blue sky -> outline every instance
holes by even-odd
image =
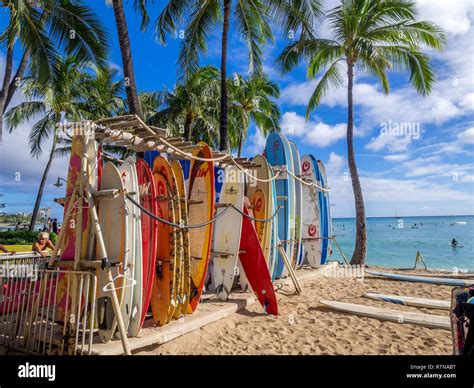
[[[397,207],[399,215],[433,215],[474,214],[474,119],[474,49],[472,39],[474,16],[472,1],[466,0],[417,0],[418,18],[432,21],[444,28],[449,37],[447,49],[443,53],[431,52],[438,80],[432,95],[426,98],[420,96],[409,86],[407,74],[390,73],[391,91],[390,96],[383,96],[375,79],[357,72],[354,92],[356,123],[355,150],[366,203],[367,216],[393,216]],[[320,107],[313,112],[307,122],[304,118],[306,106],[316,81],[306,79],[305,63],[288,74],[281,74],[275,64],[275,59],[290,40],[279,32],[275,43],[264,48],[265,57],[264,66],[266,72],[281,87],[282,132],[297,143],[301,154],[311,153],[326,163],[332,193],[333,215],[337,217],[350,217],[354,215],[351,183],[348,174],[345,137],[346,123],[346,89],[330,90]],[[27,123],[12,135],[5,134],[0,149],[0,191],[4,193],[2,201],[10,212],[31,210],[36,192],[46,160],[46,153],[38,160],[29,158],[26,137],[31,124]],[[126,13],[132,47],[137,83],[140,91],[173,88],[177,72],[176,60],[180,40],[171,36],[165,48],[156,42],[151,28],[146,32],[139,32],[140,17],[128,3]],[[110,65],[121,71],[121,60],[112,9],[102,1],[88,0],[110,32]],[[45,192],[42,206],[53,206],[53,213],[59,217],[63,210],[52,202],[52,198],[64,195],[62,190],[52,186],[58,176],[66,177],[67,159],[59,159],[54,162]],[[231,30],[228,72],[245,73],[248,64],[245,46]],[[208,55],[202,59],[202,64],[220,64],[220,26],[210,34],[208,42]],[[264,150],[265,140],[252,126],[243,153],[250,157]],[[153,21],[158,14],[161,6],[155,5],[151,11]],[[319,32],[323,36],[330,36],[327,27],[322,25]],[[4,65],[4,48],[0,55],[0,75]],[[326,1],[327,9],[337,4],[337,0]],[[18,94],[15,98],[16,104],[24,98]],[[4,17],[1,13],[0,28],[4,26]],[[401,126],[404,133],[396,133]]]

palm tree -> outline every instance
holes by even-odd
[[[48,83],[40,82],[34,78],[26,78],[23,83],[22,90],[29,100],[10,109],[5,115],[9,131],[12,131],[24,122],[34,119],[38,115],[43,116],[32,127],[29,137],[29,142],[32,156],[38,158],[43,152],[43,144],[49,137],[53,139],[47,162],[38,191],[29,230],[34,230],[35,224],[48,174],[55,155],[65,153],[70,150],[67,146],[58,149],[59,144],[68,144],[69,142],[60,131],[58,124],[61,120],[63,114],[69,121],[78,121],[84,118],[93,119],[100,117],[107,110],[107,115],[123,107],[122,101],[117,95],[113,95],[112,91],[119,93],[120,89],[116,83],[111,82],[112,73],[106,69],[91,68],[97,72],[95,77],[88,73],[84,69],[74,56],[69,56],[58,61],[55,78]]]
[[[189,16],[185,32],[185,38],[181,46],[178,61],[182,69],[186,72],[192,71],[198,64],[199,57],[207,51],[206,39],[214,27],[222,22],[221,53],[221,63],[220,126],[219,130],[221,151],[228,149],[228,104],[227,81],[227,55],[229,31],[231,27],[231,20],[237,33],[247,45],[249,56],[249,73],[261,74],[262,69],[262,51],[261,46],[269,40],[273,40],[273,36],[270,26],[270,20],[275,21],[277,26],[282,27],[286,33],[291,30],[296,31],[300,26],[303,31],[312,36],[312,23],[319,14],[321,6],[319,0],[257,0],[249,1],[235,0],[204,0],[200,1],[182,0],[170,0],[156,21],[155,28],[159,40],[162,44],[166,44],[166,33],[176,32],[177,26],[185,17]]]
[[[393,69],[405,71],[409,71],[411,84],[422,95],[427,95],[431,92],[435,78],[428,56],[421,51],[423,46],[439,50],[445,46],[446,37],[440,28],[429,22],[416,20],[415,3],[401,0],[343,0],[341,5],[330,10],[327,17],[334,39],[307,39],[296,42],[285,49],[279,59],[284,71],[290,71],[303,58],[309,61],[308,76],[313,79],[322,69],[326,69],[315,89],[307,105],[306,118],[320,103],[322,98],[330,86],[337,87],[343,85],[343,63],[347,68],[347,87],[348,109],[347,137],[348,161],[355,200],[356,218],[356,241],[351,264],[361,264],[365,263],[367,237],[366,232],[364,202],[355,159],[353,140],[354,115],[353,110],[353,94],[354,66],[358,70],[374,76],[380,81],[384,95],[389,93],[389,84],[387,72]]]
[[[246,137],[249,126],[252,120],[265,137],[271,130],[279,131],[279,127],[280,111],[274,99],[278,98],[280,94],[279,86],[271,81],[264,75],[259,76],[255,75],[245,79],[240,75],[235,75],[233,79],[229,79],[229,96],[230,100],[229,113],[231,124],[230,130],[231,146],[238,149],[238,155],[240,158],[243,143]]]
[[[147,122],[154,125],[166,127],[175,135],[181,135],[186,140],[208,140],[212,146],[215,142],[219,120],[219,107],[217,103],[219,99],[219,70],[212,66],[203,66],[181,76],[173,91],[163,91],[144,93],[140,95],[141,103],[144,110]]]
[[[37,1],[10,0],[0,2],[0,7],[6,7],[9,11],[9,22],[6,29],[0,35],[0,44],[6,46],[6,64],[0,96],[0,141],[3,127],[3,117],[15,92],[23,79],[28,68],[30,75],[43,82],[56,78],[61,50],[74,56],[78,62],[83,63],[90,61],[100,66],[104,65],[107,49],[107,35],[99,20],[89,7],[82,5],[80,1],[43,0]],[[23,49],[23,55],[13,76],[13,63],[14,47]]]

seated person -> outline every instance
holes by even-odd
[[[37,241],[33,244],[32,250],[33,252],[37,252],[43,257],[47,256],[48,250],[54,250],[54,246],[50,240],[49,239],[49,233],[45,232],[40,232],[42,233],[39,233]]]

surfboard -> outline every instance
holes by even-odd
[[[205,223],[213,219],[214,215],[215,192],[214,169],[213,162],[205,162],[192,160],[190,167],[188,187],[188,210],[189,224],[193,225]],[[188,308],[188,314],[195,311],[199,302],[203,290],[209,262],[213,224],[211,223],[199,228],[193,228],[189,230],[189,238],[191,265],[191,273],[190,300]],[[198,157],[207,159],[212,158],[212,152],[208,145],[200,144],[193,150],[193,155]]]
[[[424,298],[405,296],[392,295],[373,293],[367,293],[363,295],[370,299],[372,299],[387,302],[395,304],[434,309],[449,310],[451,304],[450,300],[443,300]]]
[[[143,273],[143,254],[142,245],[143,239],[141,221],[141,211],[137,206],[128,201],[128,206],[131,211],[131,217],[135,234],[134,248],[132,252],[133,258],[131,261],[132,266],[128,268],[127,272],[129,272],[135,284],[130,288],[132,291],[130,314],[130,321],[128,329],[128,334],[133,337],[137,336],[140,330],[141,315],[143,306],[143,291],[145,287]],[[129,163],[131,174],[131,190],[132,196],[137,203],[140,203],[140,191],[136,161],[133,157],[128,157],[125,163]]]
[[[242,264],[240,260],[238,262],[237,268],[237,272],[239,276],[239,281],[241,288],[243,292],[247,292],[251,290],[251,286],[248,280],[245,272],[242,266]],[[249,198],[246,196],[244,196],[243,205],[244,208],[247,209],[247,214],[251,217],[250,221],[255,229],[255,222],[253,219],[254,217],[253,208]]]
[[[403,324],[411,324],[418,325],[430,328],[448,330],[450,329],[449,317],[445,316],[402,311],[398,310],[394,310],[344,302],[324,300],[320,300],[320,303],[335,310],[343,312],[350,313],[361,316]]]
[[[156,260],[157,238],[157,221],[142,211],[141,216],[142,252],[142,277],[143,281],[142,304],[140,323],[140,328],[142,327],[150,304],[151,294],[154,280]],[[146,161],[142,159],[138,159],[136,164],[139,189],[139,197],[141,206],[153,214],[157,215],[157,207],[155,187],[152,171]]]
[[[156,263],[156,270],[152,293],[151,301],[153,320],[157,325],[161,326],[168,322],[174,312],[175,296],[175,278],[176,272],[175,268],[176,250],[175,228],[163,222],[158,221],[157,231],[158,237]],[[154,161],[152,170],[155,184],[158,217],[172,223],[176,223],[173,197],[174,191],[171,185],[171,168],[167,160],[162,156],[157,156]]]
[[[365,270],[366,273],[388,279],[413,282],[425,283],[441,285],[458,286],[463,286],[474,285],[474,279],[470,280],[436,277],[430,277],[410,275],[398,274],[393,273],[381,272],[369,270]]]
[[[231,292],[237,265],[241,231],[242,215],[232,209],[228,209],[224,207],[217,207],[216,218],[220,214],[225,211],[225,214],[215,222],[214,226],[212,250],[213,272],[212,276],[213,288],[218,298],[225,301]],[[242,172],[235,166],[226,166],[225,171],[226,179],[222,187],[218,204],[221,206],[231,204],[241,211],[243,210],[244,185],[244,177]]]
[[[240,242],[240,250],[239,259],[247,280],[250,286],[266,313],[273,315],[278,315],[278,308],[277,301],[271,278],[262,248],[261,248],[255,228],[251,220],[246,217],[242,217],[242,230]],[[247,207],[244,207],[244,214],[249,214]]]
[[[324,226],[323,231],[323,236],[325,238],[322,242],[322,251],[321,264],[325,264],[331,252],[331,240],[327,239],[332,236],[332,224],[330,204],[329,197],[329,192],[325,191],[320,191],[323,203]],[[326,188],[328,187],[326,171],[324,165],[321,160],[317,160],[318,169],[319,173],[320,181],[322,187]]]
[[[320,222],[321,218],[318,190],[315,186],[302,185],[302,201],[304,210],[302,216],[302,243],[304,247],[304,253],[305,259],[311,267],[317,268],[321,265],[322,247],[322,240],[318,239],[321,235],[321,226]],[[316,160],[312,155],[304,155],[301,159],[301,178],[305,181],[312,183],[317,183],[316,172],[314,168]]]
[[[265,157],[261,155],[257,155],[251,160],[258,166],[252,171],[256,178],[264,182],[248,177],[246,187],[246,195],[250,198],[256,218],[266,219],[272,216],[276,209],[276,205],[274,201],[274,181],[269,181],[265,182],[273,177],[271,167]],[[268,222],[257,222],[256,227],[269,269],[273,273],[274,264],[276,259],[276,250],[272,250],[272,221]],[[262,200],[261,207],[256,208],[258,200],[254,195],[257,190],[262,192],[258,195]]]
[[[293,178],[295,189],[295,230],[294,253],[292,260],[293,269],[302,264],[301,263],[302,253],[302,246],[301,242],[302,228],[302,186],[301,182]],[[291,148],[293,161],[294,173],[297,177],[301,177],[301,165],[300,156],[297,148],[295,143],[289,140],[289,144]]]
[[[290,213],[289,218],[289,257],[290,263],[295,254],[295,250],[296,244],[295,245],[296,231],[296,209],[295,198],[296,194],[295,179],[290,175],[288,175],[289,187],[289,192],[288,201]],[[292,151],[290,144],[288,140],[285,136],[281,136],[282,142],[284,146],[286,156],[287,168],[293,175],[295,172]],[[286,277],[288,274],[287,268],[284,265],[283,270],[282,277]]]
[[[189,235],[189,229],[183,228],[178,231],[181,235],[182,249],[182,286],[178,301],[180,305],[180,314],[186,315],[187,313],[189,302],[191,269],[190,268],[190,258]],[[187,193],[185,181],[181,163],[175,160],[170,163],[176,179],[178,191],[178,195],[180,199],[180,207],[181,223],[185,225],[188,223],[188,208]],[[178,308],[175,313],[177,315]]]
[[[88,159],[87,169],[91,193],[94,194],[98,191],[98,185],[101,178],[101,156],[98,144],[94,139],[90,139],[86,136],[73,136],[66,189],[66,201],[64,209],[64,215],[69,205],[69,200],[75,188],[79,186],[79,180],[81,179],[82,157],[83,153],[86,152]],[[75,259],[76,247],[76,238],[77,226],[82,223],[81,244],[79,251],[79,260],[91,259],[90,255],[89,246],[95,239],[92,233],[88,205],[85,198],[79,198],[76,202],[71,214],[72,217],[70,221],[63,225],[67,230],[65,238],[61,248],[61,261],[72,261]],[[63,321],[66,313],[71,314],[71,296],[75,291],[77,285],[68,283],[69,276],[59,275],[56,291],[56,298],[58,309],[58,319]],[[70,267],[59,266],[60,269],[65,270],[70,269]]]
[[[292,257],[291,254],[292,253],[291,246],[288,242],[293,234],[292,231],[292,216],[293,212],[289,210],[292,208],[292,200],[288,175],[286,172],[281,172],[275,180],[275,184],[277,201],[277,206],[281,206],[278,215],[278,238],[284,242],[284,247],[288,257]],[[267,138],[265,153],[268,161],[270,165],[277,169],[287,168],[287,159],[289,154],[285,148],[285,144],[278,133],[272,131]],[[277,260],[275,265],[274,278],[280,278],[284,273],[284,263],[279,253],[277,253]]]
[[[124,196],[120,195],[113,199],[101,199],[99,203],[99,211],[98,216],[108,260],[113,264],[128,262],[128,256],[130,252],[128,224],[128,215],[126,211],[127,204]],[[97,304],[98,326],[99,336],[103,342],[108,342],[112,337],[116,329],[117,323],[112,303],[109,281],[103,270],[97,269],[97,276],[98,287],[97,294]],[[124,190],[124,185],[118,170],[112,163],[108,162],[104,164],[101,186],[101,190],[115,189],[120,190]],[[114,280],[118,280],[120,274],[118,266],[111,266],[111,272]],[[122,303],[124,295],[125,288],[121,287],[116,290],[119,303]],[[118,287],[118,281],[115,281],[115,286]]]
[[[264,192],[260,189],[257,189],[250,198],[250,201],[254,215],[255,219],[266,219],[270,203],[268,202]],[[267,228],[266,222],[259,221],[255,220],[255,227],[260,244],[264,253],[267,264],[269,267],[269,242],[265,233]]]
[[[123,287],[123,301],[121,307],[125,330],[128,330],[131,316],[132,308],[133,293],[135,286],[132,284],[138,281],[134,279],[134,269],[135,263],[137,235],[136,213],[135,206],[127,200],[124,211],[126,212],[128,225],[128,251],[120,271],[123,276],[116,283],[117,287]],[[128,159],[118,167],[118,168],[126,193],[137,193],[138,189],[138,185],[133,169],[132,163]],[[133,194],[134,199],[138,201],[138,196]]]

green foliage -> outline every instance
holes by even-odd
[[[37,231],[19,230],[21,231],[10,231],[0,232],[0,243],[4,245],[25,245],[34,243],[37,239],[38,233]]]

